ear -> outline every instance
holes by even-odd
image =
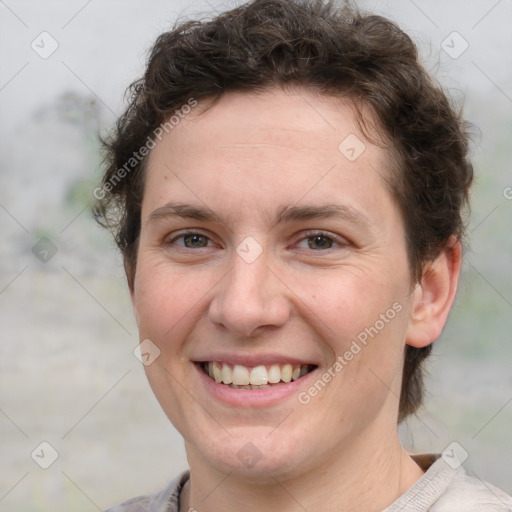
[[[139,320],[139,316],[137,306],[137,301],[136,299],[134,287],[130,287],[130,295],[132,306],[132,310],[138,327],[139,325],[140,327]]]
[[[425,266],[421,280],[413,291],[413,297],[411,314],[406,339],[406,344],[419,348],[429,345],[439,337],[444,327],[455,297],[462,263],[462,250],[460,242],[452,236],[440,255],[436,259]]]
[[[135,280],[134,273],[128,262],[127,262],[125,258],[124,262],[125,276],[126,274],[128,288],[129,290],[133,313],[138,326],[139,325],[139,321],[137,309],[136,305],[135,288]]]

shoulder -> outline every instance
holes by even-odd
[[[164,489],[157,493],[149,495],[138,496],[106,510],[105,512],[178,512],[179,496],[181,489],[189,477],[189,471],[184,471],[170,482]]]
[[[493,485],[468,475],[463,471],[457,473],[451,481],[445,492],[439,499],[432,508],[432,512],[512,512],[512,498],[504,492]]]
[[[425,472],[421,479],[416,482],[407,492],[400,497],[383,512],[512,512],[512,498],[502,491],[494,486],[477,478],[469,476],[459,462],[451,456],[447,459],[439,454],[433,455],[412,456]]]
[[[104,512],[147,512],[149,509],[149,503],[152,498],[153,497],[149,495],[145,495],[130,499],[118,505],[111,507]]]

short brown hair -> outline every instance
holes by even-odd
[[[336,7],[334,3],[310,0],[255,0],[209,20],[183,22],[159,36],[152,49],[144,76],[130,86],[131,100],[110,138],[104,142],[106,150],[106,169],[94,216],[104,226],[110,228],[123,255],[129,286],[132,287],[136,269],[146,157],[138,159],[127,169],[126,164],[133,156],[175,112],[192,99],[218,98],[226,91],[262,91],[273,86],[304,86],[327,95],[349,98],[354,102],[360,123],[364,127],[361,111],[363,105],[371,109],[389,146],[395,168],[390,174],[389,186],[403,216],[412,281],[417,282],[421,277],[425,263],[434,259],[445,247],[451,234],[462,240],[464,231],[463,210],[468,201],[468,192],[473,176],[472,166],[468,158],[467,126],[449,99],[420,64],[416,47],[409,37],[394,23],[380,16],[364,14],[348,6]],[[399,411],[399,420],[416,411],[421,404],[423,393],[422,362],[432,351],[430,345],[424,348],[406,347]],[[125,170],[119,180],[119,169]]]

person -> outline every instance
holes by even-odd
[[[401,29],[387,19],[332,2],[289,0],[254,0],[210,19],[185,21],[157,37],[143,77],[131,85],[131,102],[107,142],[106,171],[97,190],[96,220],[113,232],[122,254],[140,340],[140,354],[151,388],[169,419],[183,437],[190,468],[155,495],[139,496],[112,508],[109,512],[216,512],[269,510],[378,511],[512,511],[512,499],[499,489],[466,474],[453,449],[441,454],[410,455],[400,444],[397,424],[420,407],[423,394],[422,364],[441,333],[455,296],[462,260],[468,193],[474,175],[468,155],[468,126],[452,102],[421,65],[415,45]]]

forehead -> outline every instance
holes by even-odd
[[[349,161],[355,161],[368,142],[362,133],[357,119],[358,115],[354,101],[350,98],[329,96],[308,88],[297,86],[285,89],[277,87],[258,92],[227,92],[219,98],[202,100],[187,116],[183,116],[179,128],[180,135],[185,135],[187,128],[213,137],[210,141],[222,145],[223,141],[230,144],[241,143],[243,147],[256,146],[265,142],[286,145],[297,151],[311,149],[322,151],[328,147],[344,154]],[[385,138],[370,107],[362,106],[361,115],[366,128],[370,127],[372,138],[382,142]],[[351,146],[350,141],[356,150],[356,154],[345,151]],[[338,146],[351,134],[348,145]],[[322,140],[326,144],[318,144]],[[302,136],[307,134],[307,140]]]
[[[271,203],[273,199],[290,204],[299,202],[307,196],[307,200],[317,200],[320,196],[332,203],[340,199],[340,192],[351,190],[353,196],[365,197],[371,203],[387,186],[385,180],[388,174],[389,158],[387,151],[369,142],[360,131],[353,102],[347,99],[324,96],[309,90],[296,88],[291,90],[274,89],[257,93],[230,92],[213,103],[206,101],[201,102],[163,137],[150,154],[147,170],[143,215],[167,202],[172,182],[173,193],[204,201],[209,204],[235,205],[237,195],[244,198],[237,206],[260,208],[263,203]],[[371,111],[362,111],[369,126],[377,126]],[[225,194],[224,202],[219,201],[219,194]]]

